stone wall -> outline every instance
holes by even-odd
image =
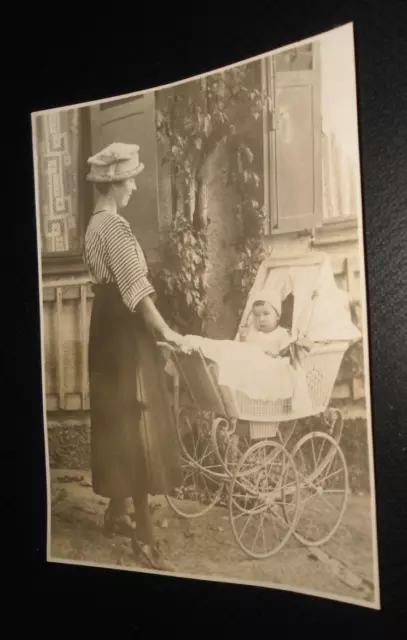
[[[88,414],[83,413],[74,418],[68,419],[62,414],[57,420],[54,416],[49,418],[47,431],[49,460],[51,468],[84,470],[90,468],[91,455],[90,448],[90,420]]]

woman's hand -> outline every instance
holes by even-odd
[[[193,349],[186,338],[180,334],[179,334],[169,328],[163,332],[163,339],[167,342],[177,347],[182,351],[188,353]]]
[[[167,342],[176,346],[180,345],[182,343],[183,337],[181,334],[179,334],[171,329],[167,328],[162,332],[162,336],[165,342]]]

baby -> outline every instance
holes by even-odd
[[[291,344],[291,338],[289,332],[279,325],[281,310],[281,299],[277,292],[268,292],[259,295],[253,302],[252,308],[253,324],[253,328],[242,328],[240,332],[240,340],[244,342],[255,344],[263,348],[266,353],[274,357],[278,357]]]

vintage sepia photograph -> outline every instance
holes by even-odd
[[[197,77],[127,95],[32,113],[32,122],[40,286],[44,424],[48,496],[47,561],[287,590],[376,609],[380,609],[372,419],[370,399],[368,330],[354,33],[352,23],[308,39]]]

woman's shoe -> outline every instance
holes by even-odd
[[[141,556],[146,561],[150,568],[161,571],[170,572],[174,572],[175,568],[170,561],[166,559],[157,544],[153,545],[144,543],[138,540],[134,534],[132,540],[132,545],[133,551],[137,556]]]
[[[132,537],[134,532],[136,528],[136,524],[132,518],[126,513],[119,515],[114,515],[110,509],[108,508],[105,513],[104,520],[104,530],[107,535],[114,535],[112,534],[122,535],[128,537]]]

